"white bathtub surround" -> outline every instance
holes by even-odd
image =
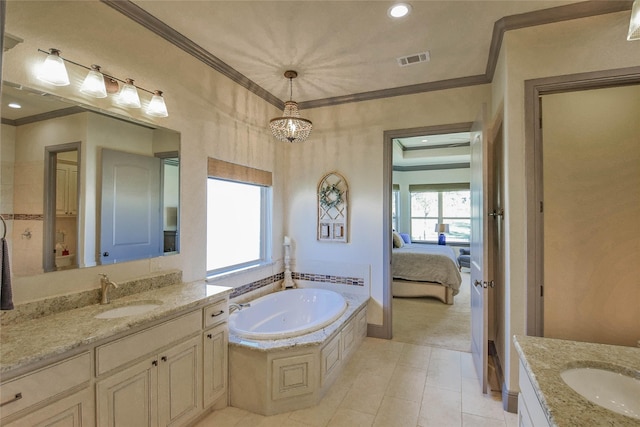
[[[347,308],[347,302],[341,294],[329,290],[313,288],[289,289],[280,292],[269,294],[252,301],[250,306],[231,314],[229,320],[229,327],[232,332],[245,339],[279,339],[293,337],[313,332],[333,322],[344,313]]]
[[[289,237],[285,235],[283,244],[284,246],[284,269],[285,267],[284,275],[284,279],[282,283],[282,289],[296,288],[295,282],[293,281],[290,266],[290,251],[291,241]]]
[[[342,294],[347,303],[347,308],[337,320],[314,332],[291,338],[259,340],[244,338],[230,331],[229,348],[230,405],[259,414],[270,415],[313,406],[318,403],[338,376],[342,368],[350,358],[353,350],[359,346],[366,333],[367,324],[366,311],[368,296],[349,294]]]

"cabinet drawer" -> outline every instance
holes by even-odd
[[[2,417],[8,416],[46,399],[53,397],[74,387],[89,381],[91,377],[91,355],[87,352],[49,366],[29,374],[2,384],[0,392],[0,401],[2,405]]]
[[[162,347],[170,344],[200,330],[201,322],[201,311],[197,310],[186,315],[104,345],[100,346],[96,348],[96,374],[100,375],[157,350]]]
[[[208,306],[204,308],[204,328],[211,326],[223,321],[226,321],[228,317],[228,307],[227,300],[223,300]]]

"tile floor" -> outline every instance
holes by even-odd
[[[508,427],[517,426],[517,415],[503,411],[499,393],[483,395],[469,353],[438,348],[366,337],[326,396],[314,407],[267,417],[236,408],[230,407],[214,412],[197,424],[196,427],[343,427],[375,426],[386,427],[475,426]]]

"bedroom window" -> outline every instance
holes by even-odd
[[[438,241],[438,236],[435,230],[436,224],[441,223],[449,224],[449,232],[447,236],[447,243],[468,243],[470,239],[470,195],[469,184],[435,184],[431,185],[410,185],[411,213],[411,240],[433,243]]]
[[[209,176],[207,182],[207,235],[206,260],[207,276],[248,268],[268,261],[270,256],[271,178],[270,173],[209,158]],[[269,175],[268,179],[258,178],[246,173],[254,171]]]
[[[400,188],[398,184],[393,184],[392,199],[392,226],[394,230],[400,230],[399,224],[400,208]]]

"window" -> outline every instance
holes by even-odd
[[[392,226],[394,230],[399,230],[400,202],[400,188],[398,184],[393,184],[392,199]]]
[[[253,169],[216,160],[209,158],[209,176],[207,184],[207,238],[206,267],[208,276],[241,269],[267,262],[270,257],[271,200],[270,173],[268,173],[268,186],[264,180],[247,175],[246,171],[256,171]],[[229,170],[228,165],[232,165],[232,171]],[[217,168],[212,168],[212,161]],[[242,176],[242,181],[236,180]],[[244,172],[239,175],[238,170]]]
[[[438,240],[438,234],[435,230],[436,224],[441,223],[449,224],[449,233],[447,233],[447,243],[468,243],[470,239],[470,195],[469,184],[439,184],[437,185],[410,185],[411,214],[411,237],[412,241],[434,242]]]

